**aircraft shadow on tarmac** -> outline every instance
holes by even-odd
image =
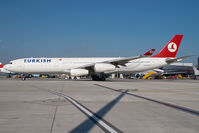
[[[129,90],[126,90],[117,97],[102,108],[96,113],[94,115],[98,116],[101,119],[99,120],[103,119],[103,116],[109,112],[120,100],[128,91]],[[89,117],[89,118],[76,127],[69,132],[72,133],[77,133],[81,132],[86,133],[90,131],[96,124],[97,122],[92,121],[92,117]],[[117,130],[119,131],[117,132],[121,132],[121,131],[109,123],[110,125],[111,126],[115,128]]]

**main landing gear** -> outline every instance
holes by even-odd
[[[26,80],[26,78],[32,78],[32,75],[30,74],[22,74],[21,77],[22,80]]]
[[[92,80],[95,81],[105,81],[106,79],[106,75],[104,74],[93,74],[95,75],[91,75]]]

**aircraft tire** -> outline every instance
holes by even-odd
[[[105,75],[98,75],[100,76],[96,75],[92,75],[91,77],[93,81],[105,81],[106,79]]]

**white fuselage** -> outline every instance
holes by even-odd
[[[17,73],[27,73],[31,74],[48,73],[60,73],[58,74],[65,73],[69,73],[71,69],[74,69],[86,65],[94,63],[102,62],[110,60],[117,59],[118,58],[22,58],[24,59],[19,59],[11,61],[11,64],[8,64],[4,66],[6,70]],[[121,66],[114,71],[115,72],[128,73],[132,73],[144,71],[162,67],[166,65],[167,65],[166,61],[166,58],[146,58],[148,57],[144,58],[133,60],[126,64],[126,66]]]

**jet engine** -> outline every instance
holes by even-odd
[[[86,69],[71,69],[70,73],[72,77],[73,76],[84,76],[89,74],[89,71]]]
[[[114,71],[116,68],[114,65],[106,63],[98,63],[96,64],[95,64],[94,68],[95,72],[105,72]]]

